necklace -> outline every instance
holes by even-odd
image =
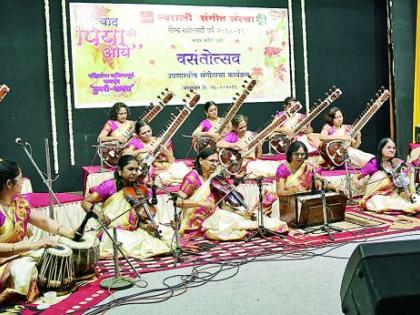
[[[12,206],[11,204],[9,205],[0,200],[0,205],[1,205],[4,212],[9,220],[15,225],[15,221],[14,214],[12,213],[10,214],[9,212]]]

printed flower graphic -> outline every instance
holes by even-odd
[[[287,73],[287,70],[284,65],[280,65],[274,68],[274,77],[280,79],[283,83],[285,79],[283,75]]]
[[[255,67],[251,69],[251,76],[254,77],[259,77],[263,76],[263,69],[260,67]]]
[[[281,52],[281,49],[277,47],[265,47],[264,50],[264,55],[270,57],[274,56],[278,56]]]

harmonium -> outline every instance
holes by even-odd
[[[284,221],[289,225],[293,227],[298,227],[300,228],[310,226],[323,224],[324,221],[323,216],[323,208],[321,194],[320,192],[307,192],[288,196],[284,196],[279,198],[280,219]],[[330,223],[336,222],[344,220],[346,203],[347,203],[347,197],[343,194],[332,192],[325,192],[326,202],[326,208],[327,222]]]

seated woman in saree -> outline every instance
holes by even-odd
[[[15,197],[21,192],[22,178],[22,174],[20,169],[16,162],[3,159],[0,163],[0,304],[7,303],[12,303],[22,300],[33,301],[39,293],[37,285],[37,281],[38,271],[36,267],[37,262],[43,253],[35,250],[57,246],[57,240],[50,237],[33,242],[27,241],[30,234],[30,224],[54,235],[60,235],[69,238],[74,238],[74,230],[70,229],[47,217],[36,210],[31,208],[27,200],[21,197]]]
[[[117,169],[114,174],[114,179],[106,180],[94,189],[92,194],[86,197],[82,202],[82,207],[86,212],[90,211],[94,211],[98,214],[99,218],[108,228],[116,228],[117,237],[118,241],[122,243],[122,250],[129,256],[141,259],[169,252],[173,233],[171,228],[159,225],[159,215],[155,215],[152,223],[150,218],[145,218],[144,213],[145,210],[143,206],[133,207],[130,203],[131,199],[143,200],[148,197],[144,189],[145,185],[136,184],[138,173],[139,164],[135,156],[125,155],[120,158]],[[113,246],[112,242],[106,234],[102,232],[100,247],[101,257],[108,257],[112,255],[113,251]],[[161,239],[156,237],[158,229]]]
[[[151,166],[148,173],[148,182],[155,176],[157,184],[166,185],[181,183],[183,178],[190,170],[186,164],[182,162],[176,162],[173,152],[172,142],[170,140],[165,147],[163,146],[159,155],[154,161]],[[140,162],[155,149],[153,144],[157,141],[157,138],[152,136],[152,129],[145,121],[140,120],[136,122],[135,131],[137,135],[132,138],[127,144],[127,148],[122,153],[136,156],[139,162]]]
[[[129,109],[127,105],[121,102],[118,102],[114,104],[109,113],[109,120],[105,124],[102,129],[98,137],[98,141],[104,142],[113,141],[115,140],[123,144],[127,142],[131,136],[131,135],[134,130],[134,126],[135,122],[131,120],[128,120],[129,114]]]
[[[375,156],[365,152],[358,149],[361,144],[361,134],[358,132],[354,138],[350,138],[351,125],[343,124],[343,115],[339,107],[331,107],[325,115],[325,119],[326,123],[323,127],[321,131],[320,138],[321,142],[323,141],[340,140],[345,141],[347,145],[347,150],[350,161],[353,166],[360,168],[367,162]]]
[[[284,133],[290,137],[294,141],[301,141],[307,146],[309,154],[317,151],[320,143],[319,138],[319,134],[314,134],[312,128],[309,124],[304,127],[297,135],[293,135],[292,129],[305,119],[306,115],[298,112],[291,115],[287,120],[283,126],[276,129],[276,133]],[[297,99],[293,97],[288,97],[283,101],[284,110],[277,112],[276,116],[282,115],[290,109],[297,101]]]
[[[217,201],[212,191],[212,181],[219,172],[217,169],[218,163],[217,152],[212,148],[204,148],[198,155],[195,162],[195,168],[186,175],[180,189],[177,202],[177,206],[183,209],[181,224],[180,229],[180,234],[185,236],[190,239],[202,236],[215,240],[237,240],[242,239],[247,235],[248,231],[258,227],[258,222],[250,220],[248,216],[244,216],[232,211],[221,209],[216,206]],[[268,218],[265,221],[267,228],[280,233],[284,233],[288,231],[287,225],[276,218]]]
[[[202,143],[202,139],[209,138],[215,143],[222,138],[220,134],[215,132],[221,123],[222,118],[218,117],[218,109],[216,103],[212,102],[213,101],[209,101],[204,104],[204,111],[207,117],[206,119],[202,120],[196,129],[192,133],[194,147],[200,148]]]
[[[308,157],[308,150],[305,144],[299,141],[295,141],[290,146],[286,154],[286,162],[278,166],[276,173],[276,188],[278,197],[282,197],[310,191],[313,187],[316,189],[320,188],[320,178],[319,173],[320,169],[317,166],[310,163]],[[337,190],[335,186],[330,182],[326,182],[326,189]]]
[[[397,157],[397,152],[395,142],[389,138],[384,138],[378,143],[377,156],[369,161],[365,165],[355,177],[359,181],[358,184],[361,185],[360,180],[369,175],[363,198],[360,202],[361,207],[367,210],[378,212],[392,212],[396,210],[414,214],[420,212],[420,196],[415,193],[413,175],[405,162]]]
[[[259,159],[262,155],[262,145],[260,144],[256,146],[255,150],[248,152],[249,150],[247,143],[255,136],[255,133],[248,130],[247,128],[248,122],[248,117],[238,114],[232,120],[232,131],[223,135],[223,138],[215,145],[220,149],[224,148],[239,151],[243,156],[242,173],[251,174],[255,177],[274,177],[276,169],[281,162],[276,161],[268,161]]]

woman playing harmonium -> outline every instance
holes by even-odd
[[[185,163],[181,162],[176,162],[173,152],[172,142],[170,140],[166,146],[162,146],[159,156],[154,161],[148,173],[149,179],[155,177],[158,184],[168,185],[173,184],[180,183],[185,175],[189,170]],[[122,153],[136,156],[140,163],[147,155],[152,153],[154,149],[154,142],[158,140],[153,136],[151,127],[143,119],[136,122],[135,130],[136,134],[127,144],[127,148]]]
[[[369,161],[365,165],[355,177],[359,181],[358,184],[361,185],[360,180],[365,177],[370,176],[366,184],[365,193],[362,200],[360,201],[360,205],[367,210],[379,212],[392,212],[393,210],[402,211],[408,213],[418,213],[420,210],[420,196],[415,194],[413,175],[408,166],[405,162],[397,157],[397,152],[395,142],[389,138],[384,138],[378,143],[377,156]]]
[[[200,236],[204,236],[210,239],[219,240],[236,240],[244,238],[249,230],[257,228],[259,222],[251,220],[251,214],[248,209],[242,209],[238,211],[220,209],[217,205],[220,200],[216,200],[216,195],[213,181],[219,173],[217,152],[212,148],[206,148],[199,152],[195,162],[195,168],[186,175],[180,189],[177,201],[177,206],[183,209],[180,233],[188,238],[194,238]],[[275,218],[266,218],[265,222],[267,228],[280,233],[287,232],[287,225],[283,222]]]
[[[200,138],[211,138],[215,144],[221,137],[221,135],[215,131],[221,122],[222,118],[218,117],[218,110],[217,106],[214,102],[210,101],[204,104],[204,111],[207,117],[206,119],[202,120],[198,126],[192,134],[194,143],[200,142]]]
[[[74,238],[74,231],[45,216],[36,210],[31,208],[27,200],[21,197],[15,197],[21,192],[22,178],[22,174],[20,169],[16,162],[3,159],[0,163],[0,304],[6,303],[13,303],[19,300],[24,300],[33,301],[39,293],[36,281],[38,273],[36,265],[41,253],[35,250],[57,246],[57,240],[49,237],[38,241],[30,242],[26,239],[30,236],[30,224],[54,235],[60,235],[69,238]]]
[[[129,139],[134,129],[134,121],[128,119],[130,113],[127,105],[121,102],[118,102],[114,104],[109,113],[109,120],[105,124],[100,133],[98,137],[98,141],[103,142],[107,142],[116,140],[121,143],[126,143]]]
[[[313,134],[313,130],[309,123],[307,126],[306,126],[296,135],[293,134],[293,128],[298,125],[301,121],[305,119],[306,115],[296,112],[291,115],[287,120],[284,125],[276,129],[276,133],[283,133],[287,135],[293,141],[301,141],[307,146],[309,153],[315,152],[318,150],[319,142],[319,134]],[[293,97],[287,97],[284,101],[284,110],[277,113],[276,116],[282,115],[289,112],[288,111],[297,101],[297,99]]]
[[[279,165],[276,171],[276,178],[277,182],[276,185],[277,195],[283,197],[309,191],[313,188],[317,190],[320,186],[320,180],[319,172],[320,170],[317,166],[310,163],[308,157],[308,150],[305,144],[300,141],[295,141],[290,146],[286,154],[286,162]],[[336,188],[331,182],[326,182],[327,186],[326,189],[336,190]]]
[[[361,144],[361,134],[358,132],[354,138],[350,138],[351,125],[343,124],[343,115],[339,107],[331,107],[325,115],[325,119],[326,123],[323,127],[321,131],[320,138],[321,142],[325,141],[338,140],[345,141],[348,155],[352,165],[359,168],[361,167],[372,158],[374,157],[372,154],[364,152],[358,149]]]
[[[250,151],[247,144],[255,135],[255,133],[248,130],[248,117],[238,114],[232,120],[232,131],[223,135],[222,139],[217,142],[216,146],[220,149],[231,149],[237,151],[243,155],[242,172],[253,175],[255,177],[273,177],[275,174],[275,170],[280,163],[276,161],[264,161],[259,159],[262,155],[262,145],[260,142],[254,149]]]
[[[153,213],[150,205],[133,207],[133,198],[135,203],[146,200],[148,195],[144,185],[136,183],[139,173],[139,164],[135,156],[127,155],[123,155],[120,159],[114,174],[114,179],[106,180],[97,187],[93,189],[93,193],[85,198],[82,203],[82,207],[86,212],[91,211],[95,211],[98,215],[99,219],[109,228],[116,228],[117,236],[118,241],[122,243],[122,249],[126,254],[140,259],[169,252],[170,250],[169,244],[172,238],[172,231],[169,227],[163,226],[159,226],[159,217]],[[112,255],[113,249],[113,244],[107,235],[103,233],[100,246],[101,256],[106,257]],[[151,210],[152,218],[147,217],[147,209]]]

